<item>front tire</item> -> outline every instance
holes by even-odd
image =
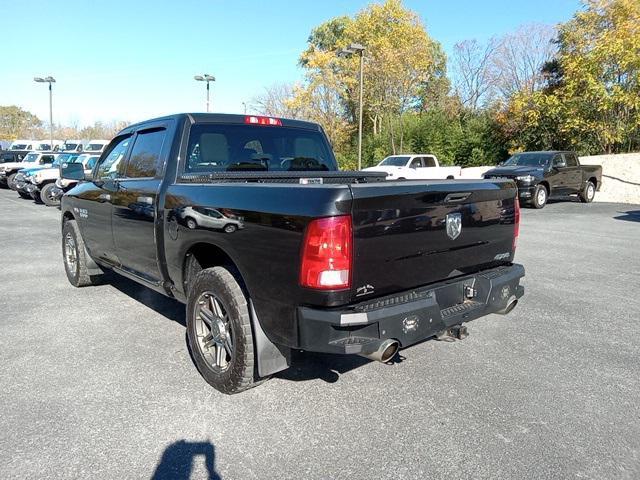
[[[548,200],[548,192],[546,188],[542,185],[538,185],[535,190],[532,202],[532,205],[537,209],[543,209],[546,204]]]
[[[222,393],[229,394],[239,393],[256,385],[256,370],[254,362],[254,346],[247,299],[237,280],[226,268],[218,266],[202,270],[196,276],[189,290],[187,308],[187,336],[190,349],[199,372],[209,384]]]
[[[237,230],[237,226],[233,224],[227,224],[224,228],[224,232],[227,233],[233,233]]]
[[[89,274],[88,263],[88,254],[78,226],[76,220],[68,220],[63,224],[62,239],[62,249],[65,271],[68,279],[71,284],[76,287],[82,287],[92,285],[99,283],[99,276]]]
[[[186,221],[187,227],[190,229],[196,229],[197,227],[197,223],[194,219],[190,218],[189,217]]]
[[[40,196],[43,203],[48,206],[56,206],[60,205],[60,200],[54,197],[53,197],[52,193],[55,188],[55,183],[51,183],[44,185],[40,193]]]
[[[596,189],[595,183],[588,181],[585,186],[583,190],[579,193],[579,197],[582,203],[590,203],[594,200]]]
[[[18,173],[16,173],[9,175],[7,178],[7,186],[12,190],[17,191],[17,189],[15,183],[15,178],[17,174]]]
[[[30,194],[22,192],[23,191],[17,191],[18,195],[22,198],[31,200],[32,198]]]

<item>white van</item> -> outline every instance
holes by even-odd
[[[105,147],[109,144],[110,140],[97,139],[93,139],[86,143],[83,147],[83,152],[90,154],[97,154],[102,153]]]

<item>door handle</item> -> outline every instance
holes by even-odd
[[[99,195],[98,199],[102,201],[111,201],[111,195],[107,193],[103,193]]]

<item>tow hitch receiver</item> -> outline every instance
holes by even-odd
[[[444,331],[437,336],[437,340],[441,341],[445,341],[452,342],[456,340],[463,340],[469,336],[467,328],[465,325],[456,325]]]

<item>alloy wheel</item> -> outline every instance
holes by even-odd
[[[232,329],[228,313],[219,298],[211,292],[204,292],[199,296],[194,313],[194,322],[198,347],[202,355],[213,369],[220,370],[225,370],[229,367],[233,354],[234,347]]]
[[[65,237],[65,261],[67,265],[69,272],[75,273],[77,268],[77,252],[76,243],[73,236],[70,231]]]

